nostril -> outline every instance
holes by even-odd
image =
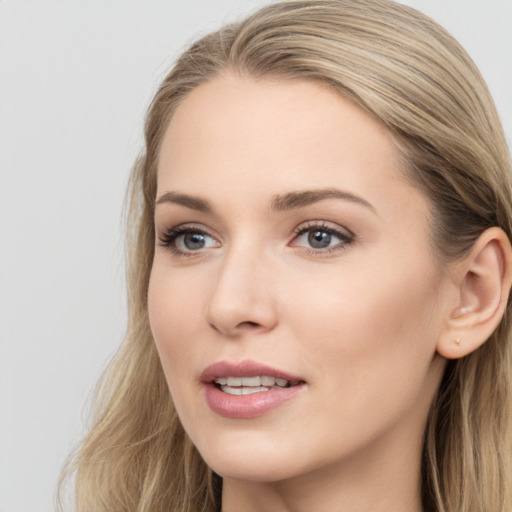
[[[241,334],[245,331],[256,331],[262,328],[262,324],[257,322],[251,321],[244,321],[235,325],[234,329],[228,328],[224,329],[220,326],[215,324],[214,322],[210,322],[209,324],[212,329],[219,333],[228,335],[229,336],[236,336],[237,334]]]
[[[244,321],[244,322],[239,323],[237,327],[250,327],[248,328],[258,327],[259,325],[258,323],[251,321]]]

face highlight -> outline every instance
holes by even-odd
[[[296,81],[259,81],[225,75],[195,89],[177,109],[164,136],[159,163],[155,220],[157,241],[149,289],[149,311],[151,327],[172,398],[184,428],[207,463],[226,480],[279,481],[333,469],[377,471],[362,463],[378,456],[399,460],[419,455],[427,413],[444,367],[434,349],[443,324],[445,284],[429,245],[428,200],[402,177],[391,136],[381,125],[344,98],[317,83]]]

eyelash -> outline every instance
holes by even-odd
[[[324,222],[312,221],[301,225],[294,229],[294,240],[304,234],[314,230],[335,236],[341,240],[341,242],[331,247],[320,249],[302,247],[310,254],[315,255],[325,255],[337,251],[342,250],[348,245],[352,244],[355,238],[354,234],[348,230],[344,232],[329,225]],[[197,226],[184,224],[165,230],[158,238],[159,244],[171,251],[173,255],[180,257],[193,257],[199,255],[202,251],[182,251],[176,247],[175,242],[179,236],[186,234],[198,234],[207,236],[213,238],[204,228]]]
[[[192,257],[197,255],[201,251],[183,251],[177,248],[174,244],[176,240],[180,235],[187,234],[197,234],[211,236],[209,233],[202,228],[192,225],[181,225],[165,230],[161,236],[159,236],[159,241],[160,245],[170,250],[173,255],[181,257]]]
[[[308,248],[304,247],[308,254],[317,255],[325,255],[345,249],[346,247],[354,242],[355,236],[351,231],[345,228],[345,232],[335,228],[323,222],[311,221],[297,227],[294,231],[295,235],[294,240],[306,233],[313,231],[321,232],[333,235],[340,239],[342,241],[333,246],[322,249]]]

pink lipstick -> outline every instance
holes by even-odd
[[[237,363],[221,361],[207,367],[201,375],[200,379],[204,386],[207,403],[214,413],[230,418],[249,418],[263,415],[272,409],[293,398],[305,388],[305,382],[302,378],[263,364],[247,360]]]

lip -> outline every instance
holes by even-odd
[[[305,381],[302,377],[293,375],[283,371],[264,364],[249,360],[245,360],[240,362],[220,361],[208,366],[201,375],[200,380],[204,383],[208,383],[213,382],[215,378],[230,376],[236,377],[259,376],[271,376],[288,380],[289,381]]]
[[[229,418],[249,418],[261,416],[295,397],[305,390],[305,380],[300,377],[270,366],[249,360],[238,362],[220,361],[208,366],[202,373],[200,377],[205,393],[206,401],[211,410],[218,415]],[[214,382],[214,379],[229,376],[237,377],[260,376],[270,376],[285,379],[289,381],[299,381],[300,384],[288,388],[276,389],[244,395],[232,395],[222,392]]]

